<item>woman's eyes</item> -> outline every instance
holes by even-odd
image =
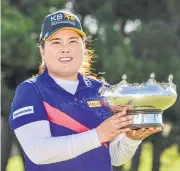
[[[51,44],[62,44],[60,42],[56,41],[55,41]]]
[[[70,43],[77,43],[77,41],[75,40],[71,40]]]
[[[69,43],[71,44],[76,43],[78,43],[77,40],[71,40]],[[53,44],[62,44],[62,43],[58,41],[54,41],[54,42],[51,43]]]

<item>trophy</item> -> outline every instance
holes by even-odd
[[[149,80],[145,83],[141,83],[141,84],[138,83],[130,84],[126,81],[127,77],[126,75],[122,75],[122,81],[115,85],[109,86],[108,87],[106,82],[103,78],[102,81],[101,79],[102,85],[99,90],[99,93],[101,97],[101,104],[105,106],[109,106],[111,109],[111,106],[124,106],[129,105],[133,106],[133,110],[131,110],[127,111],[127,115],[132,115],[133,117],[133,124],[129,126],[128,127],[132,129],[136,129],[154,127],[160,127],[164,126],[162,117],[163,111],[167,109],[173,105],[177,99],[176,86],[173,82],[173,74],[169,75],[168,82],[166,83],[162,83],[156,82],[154,73],[152,73]]]

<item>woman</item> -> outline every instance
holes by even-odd
[[[89,52],[85,46],[86,35],[82,30],[80,20],[74,15],[63,11],[59,11],[45,17],[42,25],[40,37],[40,52],[42,59],[42,64],[40,68],[41,73],[37,76],[25,81],[18,86],[12,103],[10,116],[9,120],[11,129],[14,132],[24,151],[25,163],[25,170],[28,171],[93,171],[112,171],[111,165],[120,166],[129,160],[134,154],[142,140],[148,136],[161,130],[161,128],[133,131],[124,127],[132,124],[132,120],[131,116],[126,116],[126,111],[133,109],[130,106],[122,107],[117,106],[112,109],[118,114],[114,115],[108,109],[100,105],[98,91],[101,85],[99,81],[83,76],[89,72],[90,60]]]

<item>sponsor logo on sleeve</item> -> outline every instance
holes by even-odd
[[[17,110],[13,112],[13,119],[17,118],[24,115],[33,114],[34,113],[34,109],[33,106],[26,106],[28,107],[24,107]]]

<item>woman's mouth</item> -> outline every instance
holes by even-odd
[[[62,57],[58,59],[60,62],[68,62],[72,61],[73,58],[71,57]]]

